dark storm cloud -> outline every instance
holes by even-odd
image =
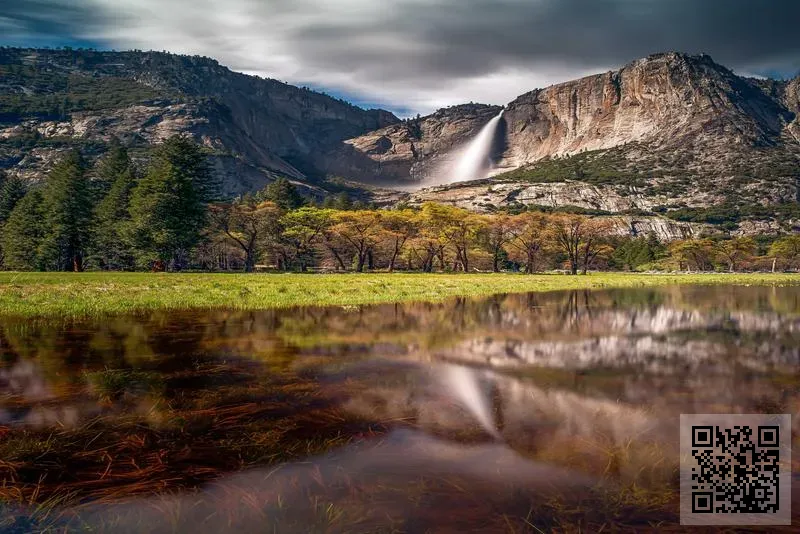
[[[468,100],[502,103],[531,88],[622,65],[640,56],[667,50],[710,53],[714,59],[740,72],[791,74],[800,69],[800,0],[400,0],[378,2],[370,0],[86,0],[81,2],[20,2],[4,14],[7,21],[38,35],[52,33],[54,44],[60,39],[99,41],[109,46],[163,49],[209,55],[234,68],[264,74],[297,83],[307,83],[397,106],[405,104],[425,112],[436,106]]]
[[[87,29],[94,27],[101,28],[108,24],[103,13],[75,2],[54,0],[5,0],[0,3],[0,39],[4,45],[36,46],[78,44],[93,46],[95,42],[76,38],[77,34],[85,33]]]

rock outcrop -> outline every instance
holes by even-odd
[[[402,120],[383,110],[364,110],[321,93],[231,71],[211,59],[150,52],[109,52],[4,48],[0,52],[0,169],[39,181],[64,151],[78,147],[89,157],[101,154],[112,136],[124,140],[135,158],[145,158],[147,149],[169,135],[187,133],[207,147],[213,167],[228,196],[258,189],[279,175],[318,192],[324,178],[335,175],[350,184],[416,191],[451,171],[460,150],[503,108],[471,103],[447,108],[428,116]],[[779,231],[796,226],[800,193],[800,77],[787,82],[740,77],[706,56],[666,53],[639,59],[617,70],[525,93],[506,105],[489,158],[495,164],[489,180],[424,189],[413,193],[372,194],[376,201],[442,201],[481,211],[504,206],[578,207],[612,214],[658,213],[723,205],[760,208],[757,215],[740,225],[744,232]],[[782,220],[763,215],[780,204]],[[661,228],[667,234],[681,234],[689,228]]]
[[[657,206],[707,206],[734,201],[762,204],[796,202],[800,195],[800,78],[788,82],[740,77],[708,57],[666,52],[635,61],[618,70],[531,91],[506,105],[494,159],[494,185],[486,196],[474,195],[473,202],[540,204],[550,206],[567,204],[618,212],[631,209],[650,209]],[[453,146],[448,136],[437,137],[437,130],[424,128],[414,146],[425,146],[428,150],[403,150],[406,140],[390,128],[345,141],[358,152],[353,164],[365,159],[373,163],[370,169],[376,180],[395,179],[424,185],[429,168],[424,162],[447,157],[437,152]],[[420,198],[449,201],[463,196],[471,185],[457,185],[420,192]],[[392,172],[384,174],[378,162],[391,153]],[[380,151],[367,141],[382,134]],[[417,122],[426,125],[439,119],[434,114]],[[493,113],[486,113],[475,127],[488,121]]]
[[[89,157],[114,135],[133,148],[145,148],[175,133],[189,134],[209,148],[213,166],[228,195],[259,189],[277,175],[304,181],[312,177],[321,165],[320,155],[343,140],[399,122],[393,114],[382,110],[365,110],[323,94],[276,81],[233,72],[210,59],[151,52],[109,52],[5,48],[0,54],[0,169],[39,180],[64,150],[79,146]]]

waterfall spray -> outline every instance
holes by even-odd
[[[491,166],[490,154],[495,138],[497,129],[504,111],[503,109],[499,114],[491,119],[481,130],[478,134],[469,144],[461,155],[457,164],[453,171],[449,181],[450,183],[484,178]]]

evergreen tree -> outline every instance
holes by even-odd
[[[132,164],[126,148],[121,144],[117,138],[112,138],[109,149],[106,153],[95,165],[94,171],[95,179],[93,183],[93,188],[97,199],[101,199],[109,192],[113,185],[120,176],[124,174],[132,172]]]
[[[125,238],[123,228],[130,223],[129,207],[132,191],[136,183],[136,179],[131,162],[125,149],[119,145],[111,149],[107,156],[98,162],[97,173],[99,183],[110,183],[109,189],[94,211],[95,220],[92,244],[93,257],[103,269],[116,270],[126,270],[134,268],[134,258],[129,244]]]
[[[84,261],[89,244],[92,209],[90,186],[82,158],[78,152],[71,152],[53,168],[48,177],[47,184],[43,191],[44,235],[39,246],[39,257],[44,267],[49,270],[60,270],[83,271]]]
[[[0,227],[5,223],[16,205],[26,194],[26,189],[25,182],[19,177],[14,176],[10,177],[6,177],[0,181]]]
[[[286,178],[280,177],[273,182],[267,185],[256,197],[258,201],[268,201],[275,204],[284,211],[289,211],[304,206],[306,203],[305,199],[299,194],[295,186]]]
[[[39,260],[37,251],[44,233],[43,216],[43,200],[41,192],[37,189],[33,189],[22,198],[11,212],[6,223],[3,228],[2,238],[3,264],[5,268],[13,270],[40,270],[42,266]]]
[[[139,265],[159,269],[166,267],[177,270],[185,266],[190,251],[198,242],[207,218],[207,205],[216,196],[216,185],[213,180],[202,149],[190,140],[179,136],[174,136],[163,143],[156,151],[146,174],[133,190],[129,210],[131,218],[127,234],[134,247]]]

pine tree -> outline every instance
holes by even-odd
[[[41,192],[37,189],[33,189],[22,198],[11,212],[6,223],[3,228],[2,240],[3,264],[5,268],[13,270],[41,270],[42,266],[37,253],[44,232],[43,217],[43,200]]]
[[[257,201],[267,201],[272,202],[284,211],[288,211],[299,208],[306,204],[305,200],[298,192],[295,186],[286,178],[280,177],[268,185],[256,195]]]
[[[47,184],[43,191],[44,235],[39,246],[39,259],[47,270],[62,270],[83,271],[84,261],[89,242],[92,207],[89,183],[81,156],[78,152],[71,152],[53,168],[48,177]]]
[[[134,189],[131,197],[130,210],[131,221],[126,234],[135,248],[137,264],[155,269],[166,267],[177,270],[185,266],[190,250],[199,242],[201,229],[206,225],[208,203],[215,198],[217,187],[213,180],[204,154],[199,146],[184,137],[176,136],[167,140],[157,149],[146,174]]]
[[[7,177],[0,181],[0,227],[5,223],[16,205],[25,195],[27,189],[24,181],[20,178],[15,176]]]
[[[109,149],[106,153],[96,164],[94,170],[95,179],[93,183],[93,188],[97,198],[101,199],[108,193],[115,182],[122,174],[132,171],[132,164],[126,148],[121,144],[117,138],[112,138]]]
[[[110,150],[106,157],[99,161],[96,170],[99,184],[110,184],[105,195],[94,210],[94,229],[92,243],[92,257],[103,269],[116,270],[128,270],[134,268],[134,258],[130,246],[125,237],[123,228],[130,223],[129,208],[132,190],[137,183],[132,164],[124,147],[118,145]],[[106,186],[101,185],[101,191]]]

